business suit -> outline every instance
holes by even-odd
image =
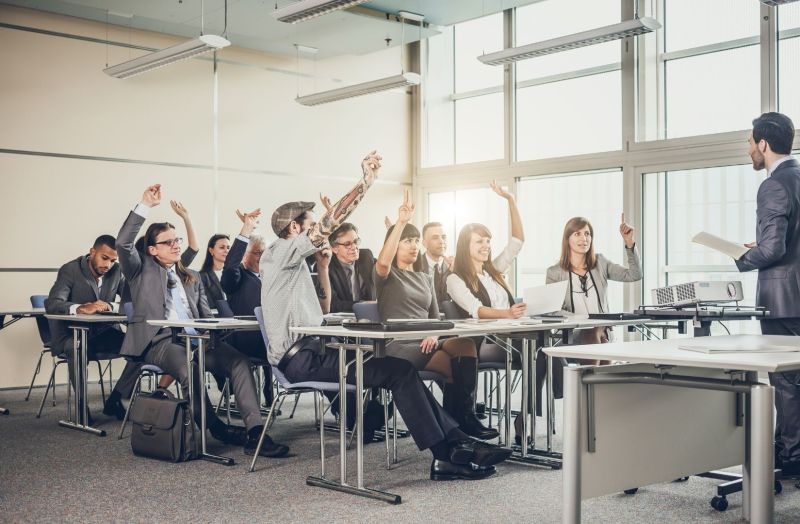
[[[359,299],[354,301],[352,283],[347,275],[344,264],[334,255],[329,266],[329,274],[331,286],[331,313],[344,312],[353,312],[353,303],[361,301],[376,301],[376,290],[372,274],[375,263],[374,254],[368,249],[360,249],[359,257],[354,264],[354,268],[359,284]]]
[[[62,266],[45,302],[45,309],[48,314],[69,315],[74,306],[101,300],[111,305],[122,292],[123,280],[119,265],[114,265],[102,278],[100,288],[89,266],[90,262],[85,254]],[[115,326],[105,325],[90,325],[88,344],[89,352],[87,356],[90,359],[98,354],[116,354],[120,352],[124,334]],[[73,334],[68,321],[49,321],[52,338],[52,352],[57,355],[63,353],[68,362],[70,380],[74,377],[73,348]],[[123,396],[130,395],[138,374],[139,365],[128,363],[114,388]]]
[[[139,253],[134,246],[135,239],[146,218],[135,211],[129,214],[118,235],[116,245],[122,272],[129,283],[134,311],[122,347],[122,354],[140,358],[145,362],[156,365],[177,379],[183,390],[184,396],[188,395],[188,382],[191,371],[187,368],[185,347],[172,342],[170,330],[147,324],[148,319],[167,319],[168,271],[151,256]],[[261,425],[261,419],[254,381],[246,357],[227,344],[221,342],[206,352],[206,369],[215,373],[231,377],[234,392],[245,426],[249,429]],[[187,283],[177,280],[183,289],[189,309],[188,313],[191,318],[208,318],[212,317],[198,272],[188,270],[194,279]],[[207,395],[195,395],[195,419],[199,420],[200,398],[205,398],[207,407],[211,407]],[[199,384],[196,366],[193,362],[191,376]],[[209,428],[215,419],[211,410]]]
[[[450,273],[450,269],[446,261],[442,259],[441,266],[441,271],[437,273],[434,268],[430,265],[426,254],[420,254],[414,263],[413,267],[414,271],[426,273],[433,279],[434,289],[438,303],[441,311],[441,305],[444,301],[451,300],[447,291],[447,285],[446,283],[447,277]]]
[[[760,186],[757,195],[757,213],[756,246],[735,261],[740,272],[758,270],[756,304],[771,312],[771,319],[761,321],[761,329],[763,334],[800,336],[800,164],[793,157],[781,162]],[[784,465],[800,466],[800,371],[782,373],[770,373],[770,381],[775,389],[775,400],[777,413],[776,430],[776,449],[779,458]]]
[[[220,300],[225,300],[226,298],[219,279],[213,269],[203,270],[199,272],[202,283],[210,306],[216,307],[217,301]]]

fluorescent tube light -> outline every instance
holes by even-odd
[[[775,7],[797,1],[798,0],[760,0],[761,3],[764,4],[768,6]]]
[[[369,0],[300,0],[284,7],[273,11],[272,15],[279,21],[293,24],[327,14],[334,11],[346,9],[361,4],[365,3]]]
[[[420,84],[421,79],[419,74],[415,73],[405,73],[394,76],[326,91],[304,96],[295,99],[297,103],[307,106],[312,106],[341,100],[396,88],[416,85]]]
[[[478,60],[488,65],[500,65],[517,61],[591,45],[621,39],[627,37],[648,33],[662,27],[654,18],[639,18],[573,34],[526,45],[507,49],[479,56]]]
[[[230,42],[221,36],[213,35],[203,35],[195,39],[151,53],[123,63],[103,69],[105,73],[116,78],[126,78],[162,67],[178,61],[192,57],[200,54],[229,46]]]

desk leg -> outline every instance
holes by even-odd
[[[201,418],[200,431],[201,449],[200,458],[228,466],[235,464],[233,458],[214,455],[207,452],[206,425],[207,427],[205,397],[206,392],[205,371],[205,350],[204,339],[197,337],[198,346],[197,350],[198,360],[199,386]],[[189,370],[191,374],[191,366]],[[190,376],[190,383],[192,379]]]
[[[552,438],[555,433],[555,409],[553,385],[553,370],[552,357],[550,355],[546,355],[547,370],[546,371],[547,399],[547,451],[552,452]]]
[[[529,428],[528,424],[529,420],[529,369],[529,340],[523,337],[522,342],[521,362],[522,372],[522,393],[521,410],[520,414],[522,422],[521,449],[521,456],[525,459],[528,455],[528,446]]]
[[[340,441],[340,485],[347,485],[347,412],[346,389],[347,370],[346,351],[344,347],[340,345],[339,350],[339,397],[340,417],[339,421]]]
[[[773,523],[774,519],[774,454],[773,449],[774,427],[773,415],[774,405],[774,389],[770,386],[759,384],[751,388],[751,411],[748,423],[751,437],[750,448],[750,479],[749,493],[744,491],[743,496],[750,498],[750,521],[757,524]]]
[[[750,420],[752,413],[752,400],[750,394],[742,395],[744,403],[743,407],[745,415],[745,460],[742,469],[742,516],[745,521],[750,521],[750,500],[748,494],[751,493],[751,455],[752,437]],[[748,372],[746,375],[746,381],[757,384],[758,380],[757,372]]]
[[[580,522],[581,512],[581,451],[580,446],[583,429],[580,414],[581,400],[583,391],[582,368],[564,367],[564,427],[563,431],[564,439],[563,466],[563,508],[562,523],[567,524],[575,524]]]
[[[511,404],[512,368],[512,360],[513,356],[511,348],[513,343],[509,337],[506,340],[507,347],[506,356],[506,365],[504,382],[505,394],[504,419],[505,427],[505,446],[510,446],[514,444],[511,436],[511,428],[512,424],[511,413]]]
[[[70,415],[69,420],[61,420],[57,423],[62,427],[82,431],[99,436],[106,436],[106,432],[88,425],[88,389],[86,376],[88,363],[88,328],[80,326],[70,326],[73,331],[73,361],[74,375],[73,379],[74,399],[74,420]]]

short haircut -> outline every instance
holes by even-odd
[[[349,231],[353,231],[358,235],[358,228],[352,223],[344,222],[330,234],[329,239],[329,244],[332,245],[336,244],[339,237],[349,232]]]
[[[293,219],[282,229],[278,235],[279,238],[284,239],[288,238],[289,234],[289,229],[292,222],[302,223],[307,217],[308,213],[307,211]]]
[[[753,140],[757,143],[764,139],[769,144],[770,148],[774,153],[787,155],[791,153],[795,131],[795,126],[789,117],[781,113],[773,112],[767,112],[753,120]]]
[[[422,231],[422,237],[424,238],[425,235],[428,229],[434,227],[443,227],[443,224],[439,222],[429,222],[424,225]]]
[[[113,250],[116,250],[116,238],[110,235],[104,234],[96,238],[92,247],[94,249],[98,249],[102,246],[106,246]]]
[[[263,236],[255,234],[251,234],[249,238],[249,242],[248,249],[249,249],[254,246],[263,246],[267,243],[266,242]]]

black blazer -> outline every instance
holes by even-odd
[[[352,312],[354,303],[351,283],[346,274],[343,265],[334,254],[329,267],[329,274],[331,285],[331,313],[342,312]],[[375,301],[377,296],[373,278],[373,269],[376,261],[370,249],[360,249],[359,257],[354,266],[360,281],[360,301]]]
[[[432,274],[434,289],[441,312],[441,303],[450,299],[447,289],[446,280],[451,271],[445,260],[442,263],[443,270],[438,277],[434,274]],[[430,268],[427,257],[423,254],[420,254],[414,263],[413,267],[414,271],[430,274],[429,269]]]
[[[261,282],[260,278],[245,268],[241,263],[248,244],[236,237],[227,256],[220,281],[221,287],[227,295],[227,300],[232,310],[235,315],[254,315],[254,309],[261,305]]]
[[[102,300],[110,304],[116,301],[117,294],[121,296],[124,282],[119,264],[115,264],[103,277],[102,288],[98,289],[97,283],[91,273],[87,256],[83,255],[63,265],[59,270],[56,281],[52,287],[45,302],[45,309],[48,314],[57,314],[64,315],[69,314],[70,307],[75,304],[82,304]],[[72,347],[72,332],[65,321],[50,321],[52,340],[53,353],[57,355]],[[92,331],[96,331],[99,327],[93,327]],[[107,329],[107,325],[101,329]]]
[[[748,251],[739,259],[735,261],[739,271],[758,270],[758,279],[756,304],[770,310],[772,318],[800,318],[800,229],[800,165],[797,160],[789,159],[780,164],[776,170],[760,185],[757,196],[757,212],[756,247]]]
[[[207,297],[210,306],[215,309],[218,300],[222,300],[226,298],[223,293],[223,290],[219,279],[213,269],[200,271],[200,275]]]

